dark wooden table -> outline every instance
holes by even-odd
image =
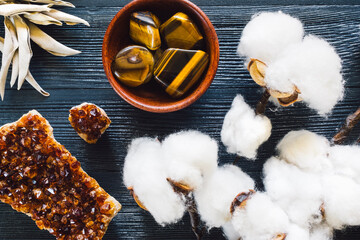
[[[113,91],[106,78],[102,67],[101,54],[102,38],[111,19],[129,1],[117,0],[74,0],[77,9],[66,9],[66,11],[88,20],[91,25],[90,29],[84,26],[43,27],[43,29],[55,38],[68,45],[82,51],[80,55],[65,58],[55,57],[34,46],[34,55],[31,66],[31,71],[43,88],[51,93],[50,98],[44,98],[25,83],[24,90],[7,89],[4,103],[0,101],[0,125],[17,120],[23,114],[35,108],[53,125],[56,139],[66,147],[82,164],[85,171],[99,181],[100,185],[123,204],[123,209],[112,222],[104,239],[194,239],[187,214],[180,223],[163,228],[157,225],[151,216],[137,206],[122,183],[122,168],[128,145],[133,138],[144,136],[163,136],[184,129],[197,129],[210,135],[219,141],[221,164],[232,162],[236,156],[227,154],[224,147],[220,142],[220,132],[224,116],[237,92],[242,94],[250,105],[254,107],[261,94],[260,89],[252,80],[243,66],[243,60],[236,55],[237,44],[243,28],[253,14],[262,11],[283,11],[299,18],[303,21],[307,33],[319,35],[335,46],[343,61],[343,70],[346,81],[346,97],[335,108],[333,113],[326,118],[322,118],[302,104],[282,109],[276,109],[272,106],[266,113],[273,123],[273,132],[270,140],[260,148],[259,159],[255,162],[241,161],[237,164],[256,180],[258,188],[262,189],[262,166],[265,160],[274,154],[274,146],[289,130],[308,129],[331,138],[348,114],[356,110],[360,103],[360,0],[339,1],[307,0],[193,0],[209,17],[216,29],[219,38],[221,51],[219,68],[213,84],[202,98],[190,107],[178,112],[166,114],[153,114],[136,109],[125,102]],[[95,145],[89,145],[79,138],[68,122],[68,109],[85,101],[92,102],[104,108],[112,120],[112,124],[103,138]],[[47,232],[39,230],[30,218],[14,211],[7,204],[0,204],[0,239],[53,239]],[[336,233],[335,239],[360,239],[360,228],[352,227]],[[205,239],[224,239],[220,230],[213,229]],[[349,142],[354,141],[360,133],[359,125],[350,137]],[[2,37],[5,30],[1,26],[0,31]]]

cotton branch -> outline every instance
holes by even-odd
[[[267,104],[270,97],[271,96],[268,90],[266,89],[263,94],[261,98],[257,104],[255,114],[256,112],[256,115],[264,114],[266,109]]]
[[[342,144],[348,136],[357,123],[360,121],[360,106],[356,111],[356,112],[352,114],[347,117],[345,122],[338,132],[333,138],[332,140],[334,144]],[[360,137],[357,141],[359,143],[360,141]]]

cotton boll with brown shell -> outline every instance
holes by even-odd
[[[162,143],[162,147],[164,155],[164,166],[166,169],[167,177],[174,181],[187,185],[192,189],[196,189],[202,185],[204,177],[211,175],[217,168],[218,150],[217,142],[207,135],[197,131],[185,131],[169,135]]]
[[[278,158],[272,157],[265,163],[263,171],[264,177],[263,181],[267,193],[271,198],[277,204],[286,212],[290,220],[303,228],[308,228],[314,224],[319,224],[322,220],[322,214],[320,208],[323,203],[323,195],[322,180],[320,175],[300,169],[296,166]]]
[[[349,146],[336,145],[332,147],[331,147],[329,151],[329,158],[332,163],[334,166],[334,171],[338,174],[340,175],[349,177],[356,181],[356,182],[360,184],[360,146],[354,145],[353,146],[349,145]]]
[[[324,204],[325,214],[326,220],[330,227],[337,229],[341,229],[347,225],[350,226],[355,226],[360,225],[360,185],[353,180],[347,177],[342,176],[333,174],[324,177],[323,181],[324,185]]]
[[[202,220],[205,221],[208,227],[219,227],[224,225],[231,220],[230,206],[235,197],[240,193],[249,191],[249,189],[254,189],[254,181],[245,173],[239,168],[233,165],[225,165],[216,169],[215,173],[205,179],[203,186],[194,192],[195,199],[197,204],[200,215]]]
[[[264,80],[269,88],[280,91],[289,90],[290,84],[283,84],[289,81],[297,87],[300,93],[299,97],[312,108],[318,111],[318,113],[323,115],[329,113],[338,101],[342,99],[344,90],[344,81],[341,73],[342,63],[340,58],[333,47],[326,41],[315,36],[309,35],[300,43],[289,46],[286,50],[282,52],[276,60],[268,65]]]
[[[133,190],[138,199],[151,214],[160,225],[170,224],[176,222],[182,218],[186,208],[182,198],[176,193],[166,179],[166,175],[164,167],[161,143],[156,140],[149,138],[140,138],[132,141],[127,155],[125,159],[124,170],[124,182],[127,187]]]
[[[241,236],[243,240],[267,240],[272,239],[278,235],[286,233],[290,226],[289,220],[285,212],[271,200],[269,196],[264,193],[256,192],[251,198],[247,200],[245,208],[236,208],[233,214],[231,221],[235,229]]]
[[[329,141],[325,137],[321,136],[309,131],[305,130],[300,130],[298,131],[292,131],[285,135],[285,137],[280,141],[276,147],[279,153],[280,158],[288,162],[297,166],[302,169],[310,171],[322,171],[322,172],[326,169],[331,169],[332,167],[327,155],[329,151],[330,147]]]
[[[267,140],[270,136],[272,127],[271,122],[266,116],[262,115],[256,115],[253,109],[248,106],[241,95],[237,95],[233,101],[231,108],[225,117],[221,133],[221,139],[225,146],[226,146],[229,153],[235,153],[241,156],[251,159],[255,159],[256,157],[258,147]]]
[[[253,16],[252,20],[246,25],[243,31],[237,51],[241,56],[245,56],[248,58],[253,58],[258,59],[266,63],[269,63],[275,59],[276,59],[280,52],[288,46],[292,44],[301,42],[304,34],[303,24],[299,20],[281,12],[264,12]]]

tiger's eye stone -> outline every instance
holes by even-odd
[[[181,49],[169,48],[163,54],[155,66],[154,71],[154,77],[165,89],[168,94],[173,97],[177,98],[181,96],[188,91],[190,87],[194,85],[198,80],[206,68],[208,64],[209,60],[208,54],[206,52],[199,50],[185,50]]]
[[[128,86],[132,87],[136,87],[140,85],[148,82],[151,78],[154,65],[154,59],[151,53],[145,47],[139,46],[130,46],[123,49],[117,54],[115,59],[112,65],[112,70],[117,79]]]
[[[161,39],[159,29],[161,23],[159,19],[155,15],[150,12],[136,12],[131,15],[130,22],[130,35],[131,39],[137,43],[144,45],[150,50],[154,50],[158,49],[161,45]]]
[[[169,48],[193,49],[198,49],[202,48],[203,42],[203,37],[200,32],[196,26],[186,14],[179,12],[174,15],[163,24],[162,24],[160,28],[160,32],[166,43]]]

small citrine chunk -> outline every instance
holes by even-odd
[[[130,22],[130,36],[134,42],[147,46],[146,47],[151,50],[157,50],[161,45],[161,39],[159,31],[160,21],[155,15],[150,12],[144,11],[146,12],[136,12],[131,15]]]
[[[176,98],[181,96],[192,86],[196,83],[206,68],[208,64],[209,60],[208,54],[206,52],[199,50],[185,50],[181,49],[169,48],[164,52],[159,60],[155,66],[154,71],[154,76],[155,80],[159,82],[166,90],[169,95]]]
[[[145,47],[139,46],[133,45],[135,46],[130,46],[123,49],[117,54],[114,61],[112,65],[112,70],[117,79],[123,83],[131,87],[136,87],[140,85],[148,82],[151,78],[154,65],[154,59],[151,53]]]
[[[193,49],[198,49],[202,48],[203,42],[203,37],[197,27],[187,15],[181,12],[174,15],[163,24],[162,24],[160,28],[160,32],[166,43],[169,48]]]

